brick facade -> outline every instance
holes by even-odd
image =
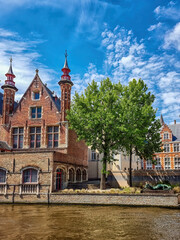
[[[86,181],[87,177],[87,147],[83,141],[77,143],[77,138],[76,133],[68,128],[68,121],[66,121],[66,110],[70,108],[71,88],[73,84],[69,75],[70,70],[68,67],[66,58],[65,65],[62,70],[63,74],[59,83],[61,90],[61,99],[54,95],[41,80],[37,69],[34,78],[30,85],[17,105],[14,101],[14,94],[17,90],[14,80],[15,76],[12,71],[12,64],[11,62],[10,69],[6,75],[9,79],[2,87],[4,91],[3,102],[3,106],[0,106],[0,140],[1,146],[7,145],[10,150],[0,148],[0,194],[37,194],[50,192],[60,190],[67,187],[69,181]]]

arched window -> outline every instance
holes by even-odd
[[[81,181],[81,170],[79,169],[77,169],[76,174],[76,181]]]
[[[37,170],[32,168],[29,168],[23,171],[23,183],[37,183],[38,177],[38,172]]]
[[[0,183],[5,183],[6,181],[6,171],[2,169],[0,169]]]
[[[87,174],[85,168],[82,173],[83,174],[82,179],[83,177],[83,181],[86,181]]]
[[[74,169],[72,168],[70,169],[69,170],[69,182],[74,182]]]
[[[58,191],[63,189],[64,182],[65,178],[65,174],[63,170],[59,168],[59,169],[56,170],[56,190]]]

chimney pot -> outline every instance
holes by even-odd
[[[176,124],[176,120],[174,120],[174,124]]]

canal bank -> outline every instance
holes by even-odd
[[[31,194],[22,194],[24,195],[14,194],[0,195],[0,203],[13,203],[11,204],[20,203],[37,204],[41,203],[52,204],[77,204],[100,205],[110,205],[133,206],[142,206],[163,207],[180,208],[180,194],[123,194],[111,194],[81,193],[49,193],[45,194],[41,194],[37,195]]]

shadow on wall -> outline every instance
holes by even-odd
[[[152,184],[156,184],[161,182],[165,183],[169,183],[173,185],[180,184],[180,170],[134,170],[132,173],[133,186],[141,186],[148,182]],[[119,187],[124,187],[129,186],[129,172],[127,171],[120,171],[116,172],[110,172],[110,173],[107,180],[108,180],[109,185],[116,188]]]

